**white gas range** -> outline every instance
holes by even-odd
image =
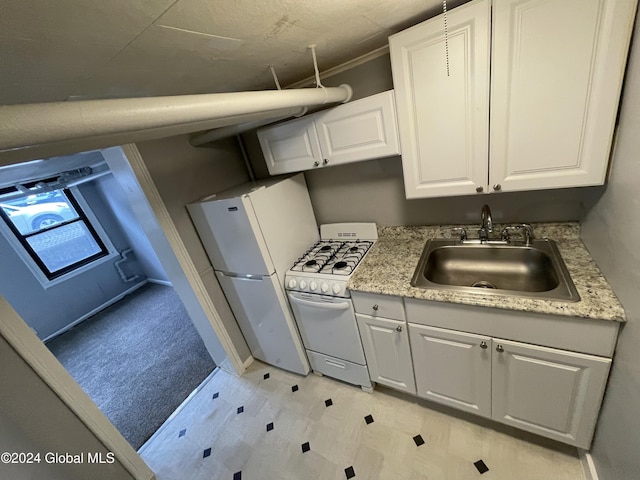
[[[321,240],[309,248],[286,274],[285,284],[290,302],[312,369],[316,372],[358,385],[365,391],[371,392],[373,388],[370,380],[352,303],[347,285],[352,274],[377,239],[377,229],[375,223],[341,223],[321,225]]]
[[[356,267],[364,257],[377,238],[377,229],[375,223],[340,223],[322,225],[320,230],[321,239],[299,258],[292,268],[287,271],[285,278],[285,285],[288,290],[340,297],[350,297],[347,284]]]

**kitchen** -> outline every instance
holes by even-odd
[[[639,311],[634,302],[633,285],[638,285],[632,266],[636,258],[628,243],[637,229],[631,206],[636,195],[633,189],[638,173],[632,155],[639,148],[633,134],[639,112],[637,83],[630,79],[638,78],[638,49],[635,43],[631,53],[622,107],[617,145],[607,189],[596,187],[535,192],[493,194],[489,202],[485,197],[446,197],[429,200],[405,200],[401,161],[397,157],[328,168],[305,174],[318,224],[358,220],[388,225],[479,224],[480,206],[490,202],[494,217],[505,223],[579,220],[582,225],[582,238],[625,307],[628,321],[622,332],[593,450],[602,478],[622,478],[626,471],[631,479],[635,470],[633,449],[638,445],[634,409],[638,403],[638,376],[633,345],[636,341],[633,322]],[[153,150],[160,163],[147,162],[161,195],[169,207],[175,223],[188,230],[188,215],[177,201],[182,187],[184,196],[188,196],[189,183],[197,173],[184,167],[194,158],[209,156],[220,173],[233,168],[241,169],[241,159],[232,141],[217,146],[211,151],[194,151],[188,146],[186,136],[171,139],[140,144],[143,156]],[[388,57],[377,62],[388,73],[375,76],[375,82],[384,77],[388,86],[381,88],[376,86],[363,97],[392,87]],[[252,151],[251,139],[246,139],[256,173],[266,170]],[[359,89],[355,81],[351,82],[357,91],[366,91],[371,75],[364,73],[365,85]],[[336,75],[327,84],[345,83]],[[174,162],[171,157],[178,151],[182,162]],[[227,155],[231,155],[237,163],[229,165]],[[375,68],[375,61],[371,63],[361,68]],[[616,473],[606,477],[607,467]],[[170,147],[173,152],[163,154]],[[621,445],[618,438],[625,438]]]

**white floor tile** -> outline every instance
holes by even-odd
[[[570,448],[551,448],[451,415],[424,406],[414,399],[383,390],[368,394],[355,387],[324,377],[313,375],[303,377],[257,362],[240,378],[219,370],[139,452],[156,474],[158,480],[233,480],[235,475],[242,480],[309,480],[346,479],[349,467],[353,469],[354,479],[433,480],[503,479],[508,480],[585,480],[579,460]],[[483,460],[489,470],[481,474],[473,464]],[[303,453],[303,446],[307,441],[309,449]]]

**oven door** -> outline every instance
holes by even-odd
[[[362,365],[366,365],[364,354],[351,299],[347,298],[338,298],[295,292],[288,292],[289,298],[296,321],[306,349]]]

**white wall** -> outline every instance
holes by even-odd
[[[637,480],[640,475],[640,359],[640,252],[637,245],[640,234],[640,26],[639,14],[636,18],[635,34],[627,71],[620,115],[618,140],[612,162],[612,169],[607,190],[602,198],[587,216],[582,226],[582,239],[625,308],[628,320],[619,337],[610,378],[591,453],[594,459],[600,480]]]

